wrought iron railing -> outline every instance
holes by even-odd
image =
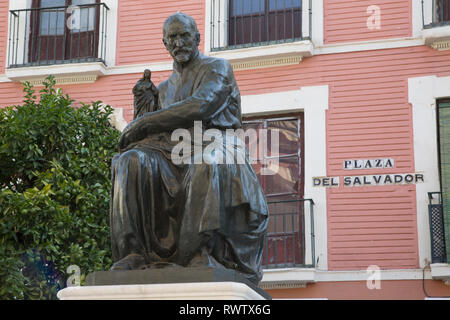
[[[432,263],[446,263],[446,246],[445,239],[444,218],[443,213],[442,192],[428,192],[429,204],[429,219],[430,231],[431,245]]]
[[[268,201],[269,213],[269,223],[267,235],[265,241],[265,246],[262,261],[263,268],[267,269],[296,267],[311,268],[315,267],[315,246],[314,223],[314,213],[313,209],[314,203],[312,199],[302,199],[298,200]]]
[[[312,0],[211,0],[210,25],[210,45],[211,51],[217,51],[274,44],[307,40],[311,40],[312,19]],[[308,5],[307,9],[303,6]]]
[[[446,25],[450,25],[450,0],[422,0],[422,12],[423,28],[430,28],[438,26]]]
[[[8,49],[8,68],[86,62],[101,62],[105,63],[107,30],[108,6],[102,3],[74,6],[66,6],[10,10]]]

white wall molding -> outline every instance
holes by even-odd
[[[164,62],[145,63],[130,65],[124,65],[112,67],[107,67],[106,70],[105,75],[113,75],[126,74],[143,73],[144,69],[149,69],[153,72],[170,71],[173,69],[173,61],[166,61]]]
[[[101,62],[93,62],[89,63],[85,63],[61,64],[45,66],[14,68],[6,69],[5,76],[11,80],[16,81],[29,81],[35,83],[41,83],[43,79],[50,75],[54,75],[57,81],[62,84],[94,82],[97,78],[99,76],[105,75],[106,71],[105,65]]]
[[[423,28],[422,7],[422,0],[412,0],[412,36],[416,38],[422,37],[421,36],[421,32]],[[424,0],[424,2],[428,1],[430,0]],[[424,5],[425,7],[425,2]]]
[[[326,200],[326,192],[325,188],[313,188],[311,182],[313,176],[326,176],[326,110],[328,109],[329,97],[329,88],[327,84],[323,86],[315,86],[303,87],[299,90],[253,95],[242,96],[241,101],[242,111],[244,116],[248,116],[300,112],[304,113],[305,172],[304,195],[305,199],[311,199],[315,202],[314,209],[315,247],[317,267],[321,269],[327,269],[327,223]],[[311,261],[310,254],[308,250],[305,256]],[[309,250],[310,246],[306,237],[307,242],[305,247]],[[309,225],[309,221],[305,221],[305,225]],[[307,213],[309,208],[304,208]],[[306,264],[312,263],[307,260]]]
[[[115,66],[116,59],[117,37],[118,13],[118,0],[102,0],[109,8],[107,22],[106,49],[106,53],[105,62],[108,67],[112,67]]]
[[[418,238],[419,261],[422,268],[427,264],[426,259],[431,261],[430,235],[428,211],[428,192],[440,191],[438,160],[437,131],[436,116],[436,99],[450,97],[450,77],[425,76],[408,79],[408,93],[409,101],[412,105],[414,145],[415,172],[425,172],[425,182],[416,185],[417,222]]]
[[[73,63],[54,65],[6,69],[5,74],[0,75],[0,82],[23,81],[29,80],[33,81],[42,79],[51,74],[55,75],[55,77],[73,75],[75,74],[80,76],[89,75],[105,76],[127,74],[140,74],[146,69],[152,70],[152,72],[169,71],[173,70],[173,61],[168,62],[130,65],[111,67],[106,67],[102,62],[88,63]],[[74,81],[73,83],[78,83],[80,82]]]
[[[372,279],[373,273],[366,270],[332,271],[320,270],[316,269],[294,268],[282,268],[280,269],[264,269],[262,279],[259,286],[263,289],[279,289],[306,288],[309,284],[321,282],[365,282]],[[402,269],[380,270],[380,281],[423,280],[439,280],[448,281],[448,265],[442,266],[435,265],[434,269],[422,271],[422,269]]]
[[[117,129],[122,132],[125,127],[127,126],[128,122],[124,119],[123,112],[123,108],[113,108],[113,114],[109,117],[109,121],[111,125]]]
[[[5,74],[1,75],[0,73],[0,83],[7,82],[12,82],[12,80],[8,78]]]
[[[318,47],[323,46],[324,42],[324,7],[323,0],[313,0],[312,3],[312,41],[314,46]]]
[[[415,29],[423,30],[423,25],[428,25],[432,23],[432,17],[433,1],[436,1],[434,0],[423,0],[423,14],[422,11],[422,0],[412,0],[413,2],[413,26],[416,26]]]
[[[355,270],[353,271],[316,271],[316,276],[317,282],[352,281],[367,281],[371,277],[373,277],[373,271],[369,273],[365,270]],[[391,269],[389,270],[380,270],[380,280],[422,280],[423,274],[427,280],[432,279],[430,271],[425,271],[424,275],[422,269]]]
[[[314,49],[313,55],[330,54],[353,52],[367,51],[374,50],[392,49],[408,47],[419,46],[423,46],[425,43],[423,38],[403,37],[401,38],[380,39],[374,40],[362,41],[354,42],[350,42],[335,44],[329,44],[318,47]]]
[[[210,56],[218,57],[226,59],[230,62],[235,70],[250,69],[275,66],[280,65],[297,64],[301,62],[302,58],[311,56],[313,51],[313,44],[308,40],[290,43],[262,46],[261,46],[230,50],[209,52]]]
[[[9,10],[18,10],[22,9],[31,8],[32,2],[32,0],[9,0]],[[8,65],[8,59],[10,51],[9,30],[12,24],[11,21],[11,14],[8,14],[8,24],[6,29],[7,37],[6,51],[5,60],[5,69]],[[24,30],[24,26],[22,25],[19,31],[19,34],[22,35],[26,34],[26,31]],[[18,52],[23,52],[23,46],[22,46],[18,48]]]
[[[365,270],[333,271],[329,271],[314,269],[292,268],[287,268],[283,269],[264,269],[263,278],[260,285],[263,288],[272,289],[270,288],[283,288],[304,287],[311,283],[324,282],[365,281],[374,276],[372,272],[369,273]],[[389,270],[380,270],[380,280],[422,280],[424,275],[426,280],[433,280],[433,274],[428,270],[423,273],[422,269],[391,269]],[[286,286],[283,286],[283,282],[285,282]],[[434,276],[436,277],[437,273]]]

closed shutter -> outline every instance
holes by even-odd
[[[439,103],[439,136],[440,158],[441,186],[443,206],[444,224],[447,259],[447,263],[450,263],[450,102]]]

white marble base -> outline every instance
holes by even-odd
[[[58,292],[57,297],[61,300],[265,300],[262,296],[243,283],[233,282],[199,282],[197,283],[182,283],[160,284],[132,285],[89,286],[68,287]]]

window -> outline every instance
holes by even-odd
[[[450,24],[450,0],[423,0],[422,3],[422,14],[423,24],[424,28],[428,28]]]
[[[250,157],[256,161],[255,170],[265,194],[268,200],[281,200],[302,198],[303,194],[302,172],[301,167],[302,149],[303,145],[301,141],[302,137],[301,133],[302,123],[302,119],[299,117],[270,118],[262,119],[248,119],[244,120],[244,129],[254,129],[258,134],[258,145],[262,150],[258,149],[258,154],[256,148],[250,148],[251,152]],[[274,135],[278,132],[278,144]],[[263,169],[270,172],[272,174],[264,174]]]
[[[217,0],[211,2],[211,28],[210,32],[211,36],[211,50],[231,49],[236,48],[297,41],[310,38],[303,34],[302,29],[311,29],[306,27],[311,17],[303,14],[308,12],[311,13],[309,9],[303,9],[303,0]]]
[[[83,62],[104,61],[105,50],[106,22],[108,7],[99,0],[32,0],[30,9],[12,10],[10,16],[8,64],[9,68],[32,65],[42,65],[75,62]]]
[[[76,59],[80,60],[96,57],[98,52],[98,25],[99,7],[88,7],[85,5],[91,5],[99,2],[99,0],[33,0],[33,8],[37,9],[31,15],[31,36],[29,41],[31,62],[42,62],[59,61]],[[66,7],[71,5],[80,6],[80,10],[70,11]]]
[[[439,161],[442,198],[445,238],[447,262],[449,261],[450,255],[450,99],[445,100],[438,101],[438,117]]]
[[[301,32],[302,9],[301,0],[230,0],[229,38],[228,42],[230,46],[263,42],[300,38],[302,33]]]
[[[434,11],[433,9],[434,16],[433,21],[436,23],[441,24],[450,23],[450,0],[435,0],[434,3]]]
[[[305,215],[303,195],[304,190],[303,149],[303,114],[280,118],[251,118],[244,120],[244,130],[253,129],[257,134],[257,148],[249,146],[250,158],[255,161],[254,168],[267,199],[269,210],[269,224],[262,264],[267,268],[300,266],[305,264],[305,236],[304,232]]]

